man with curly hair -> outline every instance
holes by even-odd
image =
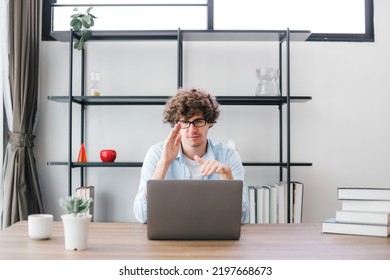
[[[136,219],[142,223],[147,223],[147,205],[146,182],[150,179],[187,179],[210,180],[240,180],[244,181],[244,176],[245,172],[240,158],[238,154],[234,149],[223,143],[216,143],[207,138],[209,129],[215,124],[220,113],[219,106],[215,98],[203,89],[193,88],[179,89],[174,96],[169,99],[164,110],[164,123],[169,123],[172,129],[165,141],[154,145],[149,149],[145,157],[142,168],[139,189],[134,202],[134,212]],[[242,223],[246,220],[248,213],[248,199],[246,187],[243,188],[242,212]]]

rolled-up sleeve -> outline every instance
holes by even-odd
[[[249,204],[248,191],[247,187],[245,183],[245,170],[242,164],[241,158],[240,157],[237,151],[234,150],[229,153],[230,155],[227,160],[228,164],[231,168],[232,169],[233,177],[236,180],[242,180],[243,182],[242,203],[242,212],[241,221],[242,223],[246,222],[247,219],[249,214]]]
[[[161,142],[151,147],[148,151],[144,159],[141,171],[141,174],[139,186],[137,194],[136,194],[133,206],[133,212],[136,219],[141,223],[147,223],[147,206],[146,187],[147,181],[152,177],[154,172],[156,168],[157,163],[161,156],[162,146]]]

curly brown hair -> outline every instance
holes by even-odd
[[[163,115],[163,123],[169,123],[173,127],[180,119],[182,117],[189,119],[195,115],[202,114],[208,123],[215,123],[220,114],[219,105],[215,98],[205,90],[197,88],[188,88],[186,89],[178,89],[175,96],[173,96],[167,101]]]

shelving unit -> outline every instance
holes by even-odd
[[[297,41],[305,41],[311,33],[307,31],[292,31],[288,30],[249,30],[234,31],[198,30],[156,31],[94,31],[91,40],[176,40],[178,57],[177,68],[177,87],[183,87],[183,41],[270,41],[279,42],[279,67],[286,77],[280,77],[281,96],[217,96],[217,100],[221,105],[252,106],[276,106],[279,110],[279,160],[275,162],[243,162],[243,166],[273,166],[279,168],[279,181],[291,182],[291,166],[311,166],[311,163],[301,162],[291,162],[290,133],[290,127],[291,103],[298,102],[305,102],[311,100],[311,96],[290,96],[290,42]],[[94,162],[80,163],[72,161],[73,148],[72,143],[72,108],[75,103],[81,107],[81,137],[80,142],[84,143],[85,106],[111,106],[164,105],[169,96],[144,96],[140,95],[110,96],[85,96],[83,85],[80,94],[73,94],[73,41],[77,34],[70,32],[53,32],[52,36],[58,40],[69,42],[69,96],[49,96],[48,99],[55,102],[66,103],[69,108],[68,130],[69,134],[68,145],[68,160],[60,162],[49,162],[48,165],[63,165],[68,167],[68,193],[72,195],[72,168],[80,168],[80,185],[84,185],[84,169],[95,167],[141,167],[143,162],[116,162],[112,163]],[[81,59],[81,83],[85,86],[85,50],[82,50]],[[286,81],[284,94],[282,90],[282,81]],[[286,106],[285,117],[282,108]],[[285,53],[285,59],[283,62],[283,49]],[[285,135],[282,127],[285,123]],[[285,150],[282,144],[285,139]],[[284,179],[284,169],[287,173]]]

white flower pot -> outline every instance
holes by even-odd
[[[87,248],[88,242],[88,232],[89,224],[91,220],[92,216],[90,215],[84,215],[74,216],[71,214],[61,215],[64,227],[65,245],[66,250],[83,250]]]

